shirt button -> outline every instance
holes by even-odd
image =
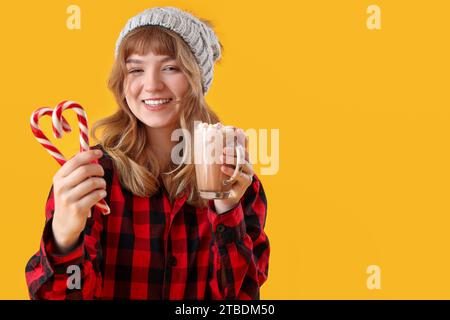
[[[173,267],[177,265],[177,259],[173,256],[172,255],[169,259],[169,261],[168,261],[170,266]]]
[[[221,233],[225,231],[225,226],[223,224],[219,224],[216,229],[218,233],[219,232]]]

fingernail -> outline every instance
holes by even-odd
[[[95,153],[95,155],[99,156],[103,155],[103,152],[100,150],[96,150]]]

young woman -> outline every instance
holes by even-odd
[[[219,122],[218,116],[207,106],[204,97],[212,81],[214,63],[220,59],[222,47],[209,23],[176,8],[166,7],[149,9],[130,19],[121,33],[116,45],[116,57],[109,80],[109,88],[115,96],[118,106],[116,113],[94,124],[91,133],[97,144],[92,150],[78,154],[64,164],[55,175],[46,206],[46,221],[39,251],[31,258],[26,267],[26,277],[31,299],[258,299],[260,288],[268,276],[269,242],[264,230],[267,202],[261,182],[254,174],[246,153],[246,162],[232,186],[230,197],[226,199],[204,200],[198,196],[193,161],[175,165],[171,159],[171,151],[176,142],[171,140],[172,131],[179,128],[188,130],[193,138],[193,125],[195,120],[211,123]],[[223,173],[232,176],[236,160],[228,149],[224,148],[224,159],[233,164],[222,166]],[[102,215],[94,206],[103,196],[110,208],[110,214]],[[235,128],[236,134],[244,138],[243,130]],[[96,131],[103,128],[101,138],[97,140]]]

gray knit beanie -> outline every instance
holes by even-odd
[[[211,84],[213,77],[214,62],[218,60],[221,56],[221,50],[218,39],[213,30],[197,18],[191,14],[174,7],[157,7],[148,9],[129,19],[119,36],[116,43],[115,56],[117,57],[120,45],[125,36],[131,31],[139,27],[150,25],[161,26],[171,30],[180,35],[189,46],[202,72],[202,81],[203,93],[206,94]]]

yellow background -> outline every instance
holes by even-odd
[[[215,68],[215,79],[206,99],[227,124],[248,128],[280,130],[280,170],[276,176],[260,176],[266,191],[269,207],[266,231],[272,241],[269,278],[262,288],[263,299],[335,299],[450,298],[450,280],[449,149],[448,145],[450,53],[448,43],[450,2],[445,0],[415,1],[323,1],[200,0],[194,1],[40,1],[2,2],[0,11],[1,51],[2,154],[0,299],[28,299],[24,270],[26,262],[37,249],[43,227],[45,202],[53,177],[59,166],[35,140],[29,127],[29,116],[36,107],[53,106],[65,99],[76,100],[85,107],[91,123],[112,113],[117,107],[106,86],[117,36],[127,19],[148,7],[164,5],[179,6],[213,22],[225,48],[222,63]],[[78,151],[78,132],[74,114],[66,115],[75,130],[61,142],[52,136],[49,117],[41,122],[49,137],[68,157]],[[81,7],[81,31],[66,28],[67,8],[71,3]],[[375,3],[381,8],[381,30],[368,30],[366,8]],[[381,267],[381,290],[368,290],[366,268],[373,264]]]

